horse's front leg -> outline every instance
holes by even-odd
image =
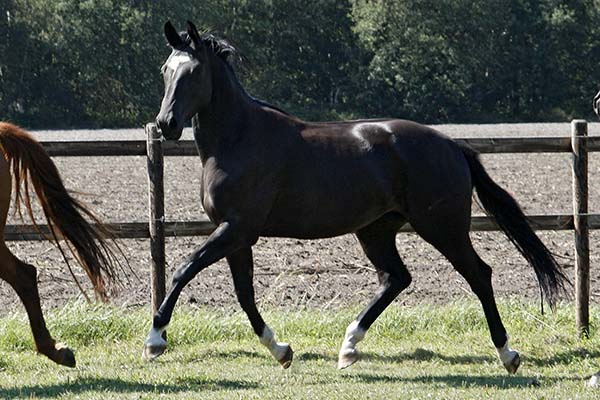
[[[247,247],[256,242],[257,237],[251,237],[237,228],[237,224],[226,222],[220,224],[217,228],[198,249],[193,252],[177,269],[173,275],[171,287],[160,307],[154,316],[152,327],[144,345],[143,358],[151,360],[161,355],[166,349],[166,341],[162,335],[170,321],[174,307],[183,288],[203,269],[243,247]]]
[[[227,260],[230,266],[236,293],[239,302],[242,308],[247,315],[254,331],[258,336],[261,342],[270,352],[277,361],[281,364],[284,369],[290,367],[293,357],[293,352],[290,346],[286,343],[280,343],[275,340],[275,334],[265,323],[256,306],[255,301],[253,283],[253,261],[251,248],[247,247],[239,250],[228,256]]]
[[[75,367],[76,363],[74,354],[71,349],[60,343],[56,343],[50,334],[46,326],[40,305],[40,301],[37,283],[37,274],[34,266],[19,261],[4,245],[4,243],[0,243],[0,273],[0,277],[11,285],[18,295],[25,307],[29,320],[37,351],[45,355],[56,363],[70,367]]]

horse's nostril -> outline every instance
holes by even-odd
[[[177,122],[175,118],[170,118],[168,122],[168,125],[170,129],[175,129],[177,126]]]

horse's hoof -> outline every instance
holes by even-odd
[[[151,361],[155,359],[164,353],[166,349],[166,342],[163,346],[163,344],[145,345],[143,351],[142,358],[146,360],[147,361]]]
[[[504,363],[504,365],[507,371],[511,374],[515,374],[517,371],[520,365],[521,360],[519,355],[518,352],[514,351],[514,355],[508,362]]]
[[[354,364],[359,358],[359,354],[357,350],[355,349],[345,349],[347,350],[340,351],[338,362],[338,369],[344,369]]]
[[[281,359],[278,360],[284,370],[290,367],[293,359],[293,351],[291,347],[292,346],[287,345],[287,347],[286,351],[284,355]]]
[[[587,386],[591,388],[598,388],[600,385],[600,372],[597,373],[591,376],[587,383]]]
[[[144,348],[142,354],[142,358],[148,361],[153,360],[164,353],[167,346],[167,342],[157,330],[152,329],[149,335],[144,344]]]
[[[143,351],[142,358],[148,361],[151,361],[163,354],[165,351],[167,346],[167,342],[161,337],[159,335],[157,340],[153,341],[149,339],[145,342]]]
[[[76,366],[76,361],[75,356],[73,351],[65,345],[61,343],[54,345],[57,352],[57,363],[72,368]]]

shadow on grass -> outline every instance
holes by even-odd
[[[452,364],[476,364],[487,363],[496,361],[496,357],[484,356],[465,355],[459,356],[448,356],[428,350],[418,348],[414,351],[410,353],[402,353],[391,355],[385,355],[368,352],[360,352],[360,360],[385,362],[388,363],[399,363],[407,361],[417,361],[440,360]],[[337,362],[337,356],[333,356],[329,354],[321,353],[303,353],[298,355],[298,360],[324,360]]]
[[[393,362],[416,361],[421,361],[440,360],[452,364],[479,364],[497,361],[495,357],[470,355],[450,356],[424,349],[418,348],[411,353],[407,353],[394,355],[383,355],[371,353],[365,353],[361,355],[362,359],[372,361]]]
[[[598,350],[591,351],[584,348],[576,348],[573,349],[557,353],[547,357],[538,357],[525,355],[522,357],[524,362],[539,366],[544,366],[567,365],[572,363],[575,361],[591,358],[596,359],[600,358],[600,351]]]
[[[361,372],[356,374],[352,373],[348,374],[348,378],[358,380],[365,383],[391,383],[395,382],[432,384],[454,387],[466,388],[473,387],[488,387],[500,389],[536,387],[540,385],[540,381],[534,376],[499,374],[501,375],[423,375],[415,377],[401,377],[389,375],[370,374]],[[440,360],[455,365],[478,364],[499,362],[496,357],[467,355],[459,356],[448,356],[420,348],[411,353],[402,353],[395,355],[382,355],[374,353],[360,353],[360,360],[378,361],[386,363],[399,363],[409,361],[419,361]],[[527,357],[527,360],[533,364],[547,365],[551,363],[567,363],[575,357],[583,358],[588,357],[600,357],[597,352],[588,352],[581,349],[577,349],[572,351],[561,353],[547,359],[541,358],[536,359]],[[298,356],[298,360],[324,360],[337,363],[337,357],[322,353],[303,353]],[[583,377],[571,376],[553,376],[547,377],[548,381],[581,381]]]
[[[417,347],[413,352],[384,355],[370,352],[360,352],[360,360],[387,363],[400,363],[410,361],[442,361],[454,365],[482,364],[487,363],[500,363],[497,357],[491,356],[467,355],[458,355],[450,356]],[[538,357],[522,354],[523,363],[540,367],[547,367],[557,365],[568,365],[576,361],[591,358],[600,360],[600,350],[591,351],[583,348],[574,349],[554,354],[547,357]],[[226,359],[243,358],[269,360],[273,358],[268,354],[257,352],[241,350],[224,352],[211,350],[195,356],[193,361],[205,357],[214,357]],[[337,355],[323,352],[300,352],[295,354],[295,361],[323,361],[337,363]]]
[[[444,375],[438,376],[424,375],[413,377],[401,378],[383,375],[375,375],[360,373],[351,377],[366,383],[389,383],[394,382],[421,383],[429,385],[442,385],[448,387],[457,387],[461,388],[478,387],[487,387],[499,389],[520,388],[535,387],[540,386],[540,382],[535,377],[529,376],[485,375]],[[569,381],[580,380],[579,378],[567,377],[553,377],[549,378],[554,382],[559,381]]]
[[[333,362],[333,361],[337,362],[337,357],[333,357],[331,354],[314,352],[303,352],[294,354],[294,360],[303,361],[329,361]]]
[[[350,369],[343,372],[345,378],[362,382],[375,384],[396,383],[421,383],[429,385],[438,385],[448,387],[466,388],[485,387],[500,389],[536,387],[540,386],[540,382],[536,376],[519,375],[515,376],[502,373],[498,375],[466,375],[462,374],[438,375],[422,375],[414,377],[401,377],[394,375],[371,374],[362,372],[355,373]],[[390,356],[384,356],[371,353],[361,354],[361,359],[389,363],[399,363],[405,361],[415,361],[442,360],[455,365],[462,364],[477,364],[497,361],[495,357],[475,356],[447,356],[423,349],[418,349],[411,353],[407,353]],[[329,362],[337,362],[337,358],[327,354],[319,353],[306,353],[299,355],[298,360],[325,360]],[[571,376],[551,376],[543,378],[549,382],[582,381],[583,377]]]
[[[267,353],[261,353],[253,351],[239,350],[226,351],[222,351],[211,349],[201,351],[189,356],[185,361],[190,362],[202,361],[203,359],[208,358],[232,359],[239,358],[262,359],[266,359],[273,358]]]
[[[230,380],[221,380],[194,378],[186,379],[179,379],[176,384],[153,384],[127,381],[120,379],[92,378],[82,378],[70,383],[43,384],[10,388],[0,388],[0,398],[5,399],[28,398],[53,398],[67,393],[72,394],[91,392],[104,392],[110,398],[110,394],[129,393],[141,392],[150,393],[173,393],[204,390],[209,391],[244,389],[250,389],[259,388],[259,383]]]

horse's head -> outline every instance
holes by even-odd
[[[169,21],[164,26],[165,37],[173,50],[161,69],[164,81],[164,94],[160,110],[156,119],[157,125],[166,139],[176,140],[180,138],[183,130],[184,123],[199,111],[209,104],[212,94],[212,88],[211,69],[209,63],[207,47],[201,38],[194,24],[188,21],[187,26],[187,33],[179,34]]]

